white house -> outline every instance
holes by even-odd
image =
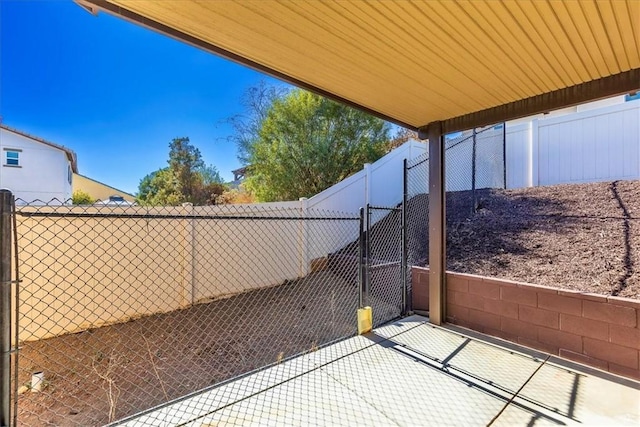
[[[40,202],[61,204],[69,200],[72,196],[72,188],[73,174],[78,172],[77,165],[77,158],[75,152],[65,147],[25,133],[4,125],[0,125],[0,160],[2,164],[0,168],[0,188],[11,190],[18,201],[22,203]]]

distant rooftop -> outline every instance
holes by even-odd
[[[245,178],[249,166],[244,166],[242,167],[231,171],[234,175],[234,181],[239,181]]]

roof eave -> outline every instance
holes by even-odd
[[[435,121],[442,124],[441,128],[443,132],[448,133],[515,119],[550,111],[591,101],[634,91],[640,89],[640,69],[633,68],[626,71],[567,87],[517,100],[507,103],[453,117],[443,117]],[[295,76],[286,74],[268,66],[238,54],[140,14],[112,3],[108,0],[74,0],[79,4],[92,6],[92,11],[101,10],[173,38],[279,79],[366,112],[382,119],[413,130],[419,130],[421,135],[425,136],[425,130],[432,123],[410,123],[381,112],[370,106],[344,98],[343,94],[335,93],[301,80]]]
[[[78,170],[77,157],[76,153],[72,151],[71,152],[67,151],[67,157],[71,165],[72,171],[72,172],[78,174]]]

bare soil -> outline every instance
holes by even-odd
[[[44,371],[46,384],[42,393],[27,391],[19,395],[19,424],[27,426],[83,426],[102,425],[163,403],[225,380],[280,361],[293,355],[314,350],[325,343],[356,334],[354,315],[358,301],[356,285],[326,270],[275,287],[248,292],[232,297],[180,310],[86,331],[23,344],[20,353],[19,385],[29,384],[32,372]]]
[[[594,293],[640,299],[640,180],[563,185],[512,190],[477,190],[479,209],[474,213],[472,192],[447,193],[447,268],[452,271],[495,277],[548,286]],[[427,264],[425,244],[413,243],[414,255],[422,266]],[[426,241],[428,230],[418,226],[413,232],[414,240]],[[427,203],[424,195],[422,200],[412,200],[414,212],[423,211]]]

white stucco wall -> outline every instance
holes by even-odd
[[[72,195],[72,186],[68,179],[68,171],[70,163],[65,152],[59,149],[55,148],[0,127],[0,179],[0,188],[5,188],[11,190],[16,198],[28,202],[38,200],[46,202],[56,199],[61,202],[70,199]],[[6,149],[15,149],[20,150],[20,167],[14,167],[6,166]]]

